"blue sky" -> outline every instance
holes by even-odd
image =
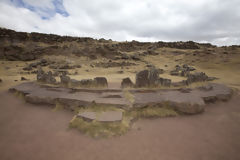
[[[49,33],[62,35],[86,37],[110,39],[120,41],[130,40],[147,41],[186,41],[191,40],[199,42],[209,42],[218,45],[225,45],[240,44],[240,0],[150,0],[0,0],[0,27],[12,29],[17,31]]]
[[[40,15],[42,19],[48,19],[52,17],[57,13],[61,14],[63,16],[69,16],[69,15],[66,11],[63,5],[63,1],[61,0],[54,0],[50,2],[53,4],[53,9],[52,7],[33,5],[31,3],[27,3],[27,1],[21,0],[10,0],[11,3],[10,4],[15,6],[17,7],[26,8],[30,10],[39,14],[39,17]]]

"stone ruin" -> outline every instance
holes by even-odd
[[[51,71],[50,71],[47,73],[44,72],[41,67],[39,67],[37,73],[37,81],[40,82],[49,84],[62,85],[66,87],[70,86],[73,87],[108,87],[108,83],[106,78],[104,77],[96,77],[93,79],[83,79],[79,81],[74,79],[71,79],[68,75],[67,77],[66,72],[63,72],[61,76],[60,74],[60,83],[57,82],[53,75]]]
[[[171,80],[169,79],[161,78],[159,77],[159,73],[157,69],[153,68],[149,69],[151,70],[145,70],[141,71],[136,74],[136,82],[135,87],[141,88],[143,87],[147,87],[164,86],[170,86],[171,84]]]
[[[50,71],[47,73],[44,72],[41,67],[39,67],[37,73],[37,81],[40,82],[51,84],[56,84],[56,80],[53,75],[51,71]]]

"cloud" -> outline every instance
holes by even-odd
[[[223,45],[240,44],[240,0],[195,0],[191,1],[187,0],[118,0],[115,1],[111,0],[43,0],[39,1],[31,0],[0,0],[0,26],[17,30],[30,32],[34,31],[46,33],[53,33],[62,35],[81,36],[86,36],[96,38],[103,38],[123,41],[127,40],[152,41],[184,41],[191,40],[201,42],[210,42],[214,44]]]

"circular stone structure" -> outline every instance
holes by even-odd
[[[47,104],[54,105],[58,103],[62,104],[66,109],[74,110],[73,106],[89,106],[93,103],[97,105],[109,105],[114,106],[117,108],[128,109],[130,105],[134,108],[141,108],[154,105],[160,106],[168,104],[168,106],[172,108],[176,111],[187,114],[195,114],[203,112],[205,107],[206,103],[218,101],[226,101],[231,98],[232,93],[232,89],[222,84],[210,83],[205,86],[195,88],[181,89],[137,89],[137,88],[129,90],[129,94],[131,94],[134,99],[133,103],[124,93],[124,90],[120,89],[75,89],[60,87],[54,87],[50,86],[42,85],[32,82],[26,82],[9,89],[11,91],[20,93],[24,95],[26,102],[38,104],[41,103]]]
[[[99,122],[120,122],[122,119],[122,112],[120,111],[112,111],[98,112],[88,111],[84,111],[86,112],[82,112],[77,115],[77,117],[81,118],[87,121],[93,121],[95,120]]]

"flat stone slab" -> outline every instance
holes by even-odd
[[[38,104],[39,103],[51,104],[56,105],[54,104],[58,103],[62,104],[73,111],[75,106],[87,106],[93,103],[101,105],[109,105],[126,109],[129,109],[129,106],[136,107],[145,107],[151,105],[161,105],[159,106],[167,105],[173,108],[178,111],[189,114],[193,114],[198,113],[204,111],[204,107],[206,103],[211,102],[218,100],[227,100],[231,97],[232,93],[231,89],[224,85],[220,84],[211,83],[205,86],[192,89],[133,89],[128,91],[134,96],[134,102],[130,102],[128,98],[124,96],[123,90],[119,89],[75,89],[59,87],[51,87],[32,82],[26,82],[9,89],[11,91],[19,92],[25,95],[25,98],[27,102]]]
[[[90,121],[91,121],[95,120],[99,122],[120,122],[122,119],[122,112],[120,111],[113,111],[99,112],[95,112],[88,111],[80,113],[76,116],[82,118],[85,120]]]

